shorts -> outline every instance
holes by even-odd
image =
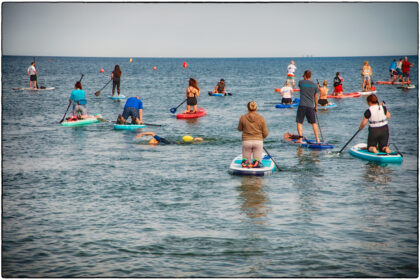
[[[196,97],[188,97],[187,100],[187,105],[192,106],[193,106],[197,105],[197,101]]]
[[[294,81],[294,76],[288,76],[291,74],[288,74],[287,79],[287,80]]]
[[[399,68],[396,69],[396,74],[398,75],[402,75],[403,74],[401,69]]]
[[[408,79],[409,76],[409,72],[405,72],[407,73],[403,73],[403,77],[407,77]]]
[[[334,89],[334,93],[338,93],[343,91],[342,84],[337,85]]]
[[[87,115],[87,108],[85,104],[81,105],[83,104],[77,104],[75,101],[73,104],[73,114],[74,116],[79,115]]]
[[[383,147],[388,146],[389,132],[388,124],[384,126],[380,127],[369,127],[368,139],[367,146],[370,147],[377,147],[378,145],[379,150],[382,151]]]
[[[363,75],[363,79],[369,81],[370,81],[370,76],[368,75]]]
[[[37,81],[37,75],[30,75],[30,81]]]
[[[317,123],[316,122],[316,117],[314,108],[303,106],[299,106],[297,110],[296,122],[302,124],[306,116],[307,121],[311,124]]]
[[[322,106],[324,106],[328,105],[328,100],[326,99],[318,99],[318,104]]]
[[[132,107],[125,107],[123,112],[122,116],[126,121],[131,115],[132,119],[134,118],[140,118],[139,113],[139,109]]]
[[[394,75],[398,75],[397,74],[396,70],[391,70],[390,68],[389,73],[390,71],[390,76],[393,77]]]
[[[118,93],[120,90],[120,81],[113,81],[112,93],[113,92],[114,94],[115,88],[116,86],[117,88]]]
[[[287,104],[292,103],[292,98],[282,98],[282,104]]]

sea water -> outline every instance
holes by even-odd
[[[389,122],[391,140],[405,156],[402,164],[379,165],[352,157],[348,152],[352,145],[367,142],[367,128],[358,134],[340,156],[336,154],[356,132],[367,108],[366,97],[337,100],[331,99],[338,107],[317,112],[324,141],[335,145],[333,151],[301,149],[282,140],[285,132],[296,133],[296,109],[276,109],[273,103],[282,99],[273,89],[282,87],[286,79],[286,68],[292,58],[296,64],[296,83],[307,69],[312,70],[312,80],[328,80],[330,89],[336,71],[344,78],[344,92],[361,91],[361,68],[366,59],[372,64],[374,81],[389,79],[388,68],[394,57],[264,58],[134,58],[132,63],[126,58],[36,57],[39,85],[56,87],[53,91],[13,91],[12,87],[28,87],[29,81],[26,71],[33,57],[2,57],[2,277],[17,277],[418,277],[418,100],[417,57],[408,57],[414,64],[410,74],[416,88],[405,91],[391,85],[376,85],[379,101],[384,100],[392,116]],[[162,125],[145,127],[142,132],[151,131],[169,140],[178,141],[185,135],[204,138],[203,143],[159,146],[149,146],[147,136],[134,141],[137,132],[113,130],[112,122],[103,122],[81,127],[62,127],[59,123],[66,111],[70,94],[76,81],[84,74],[82,84],[87,96],[89,114],[100,113],[106,120],[115,121],[123,109],[125,101],[110,100],[112,82],[97,97],[93,94],[109,81],[111,72],[117,63],[122,68],[121,94],[140,97],[144,105],[143,122]],[[259,112],[266,120],[270,132],[264,144],[282,170],[266,177],[241,177],[228,174],[229,163],[241,152],[241,133],[237,131],[239,117],[247,112],[247,102],[257,101]],[[169,111],[183,101],[190,76],[195,78],[202,92],[197,103],[208,111],[206,117],[191,121],[179,120]],[[233,96],[211,97],[207,94],[221,78],[225,78],[227,91]],[[314,139],[312,127],[306,121],[302,128],[306,137]],[[183,104],[176,113],[183,112],[187,105]]]

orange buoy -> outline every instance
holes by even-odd
[[[101,68],[100,71],[100,73],[104,73],[105,72],[103,68]]]
[[[154,65],[153,70],[156,70],[158,68],[155,66]]]
[[[276,88],[275,91],[276,92],[281,92],[281,89],[280,88]]]
[[[188,65],[185,61],[183,64],[184,69],[185,68],[189,66]]]
[[[130,57],[129,62],[132,63],[133,59],[131,58]]]

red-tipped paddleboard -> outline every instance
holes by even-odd
[[[344,93],[344,94],[340,96],[328,95],[327,98],[335,98],[340,99],[344,98],[359,97],[361,96],[361,93],[357,92],[352,92],[354,93]]]
[[[177,114],[176,117],[178,119],[193,119],[202,117],[206,115],[206,112],[204,108],[198,108],[197,112],[193,114],[191,113],[185,113]]]

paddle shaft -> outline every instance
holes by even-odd
[[[264,146],[263,147],[264,150],[267,154],[272,160],[276,166],[279,171],[282,171],[277,164],[273,158]]]
[[[319,120],[317,113],[317,110],[315,110],[315,114],[319,129],[321,135],[321,139],[323,143],[324,142],[324,138],[322,132],[322,131]],[[317,78],[318,87],[319,89],[319,82]],[[314,108],[315,106],[317,104],[314,104]],[[314,101],[316,102],[315,99]]]
[[[184,103],[188,100],[186,98],[183,102],[176,107],[175,108],[171,108],[170,111],[173,113],[175,113],[177,109],[178,108]]]
[[[358,131],[357,129],[357,131],[350,139],[338,153],[340,154],[346,147],[353,139],[361,130],[360,128]]]
[[[36,81],[35,79],[36,83],[36,88],[39,89],[39,87],[37,79],[37,74],[36,77]],[[35,57],[33,57],[33,61],[35,64]]]
[[[96,92],[95,93],[96,96],[99,96],[100,92],[113,80],[111,78],[101,89]]]

